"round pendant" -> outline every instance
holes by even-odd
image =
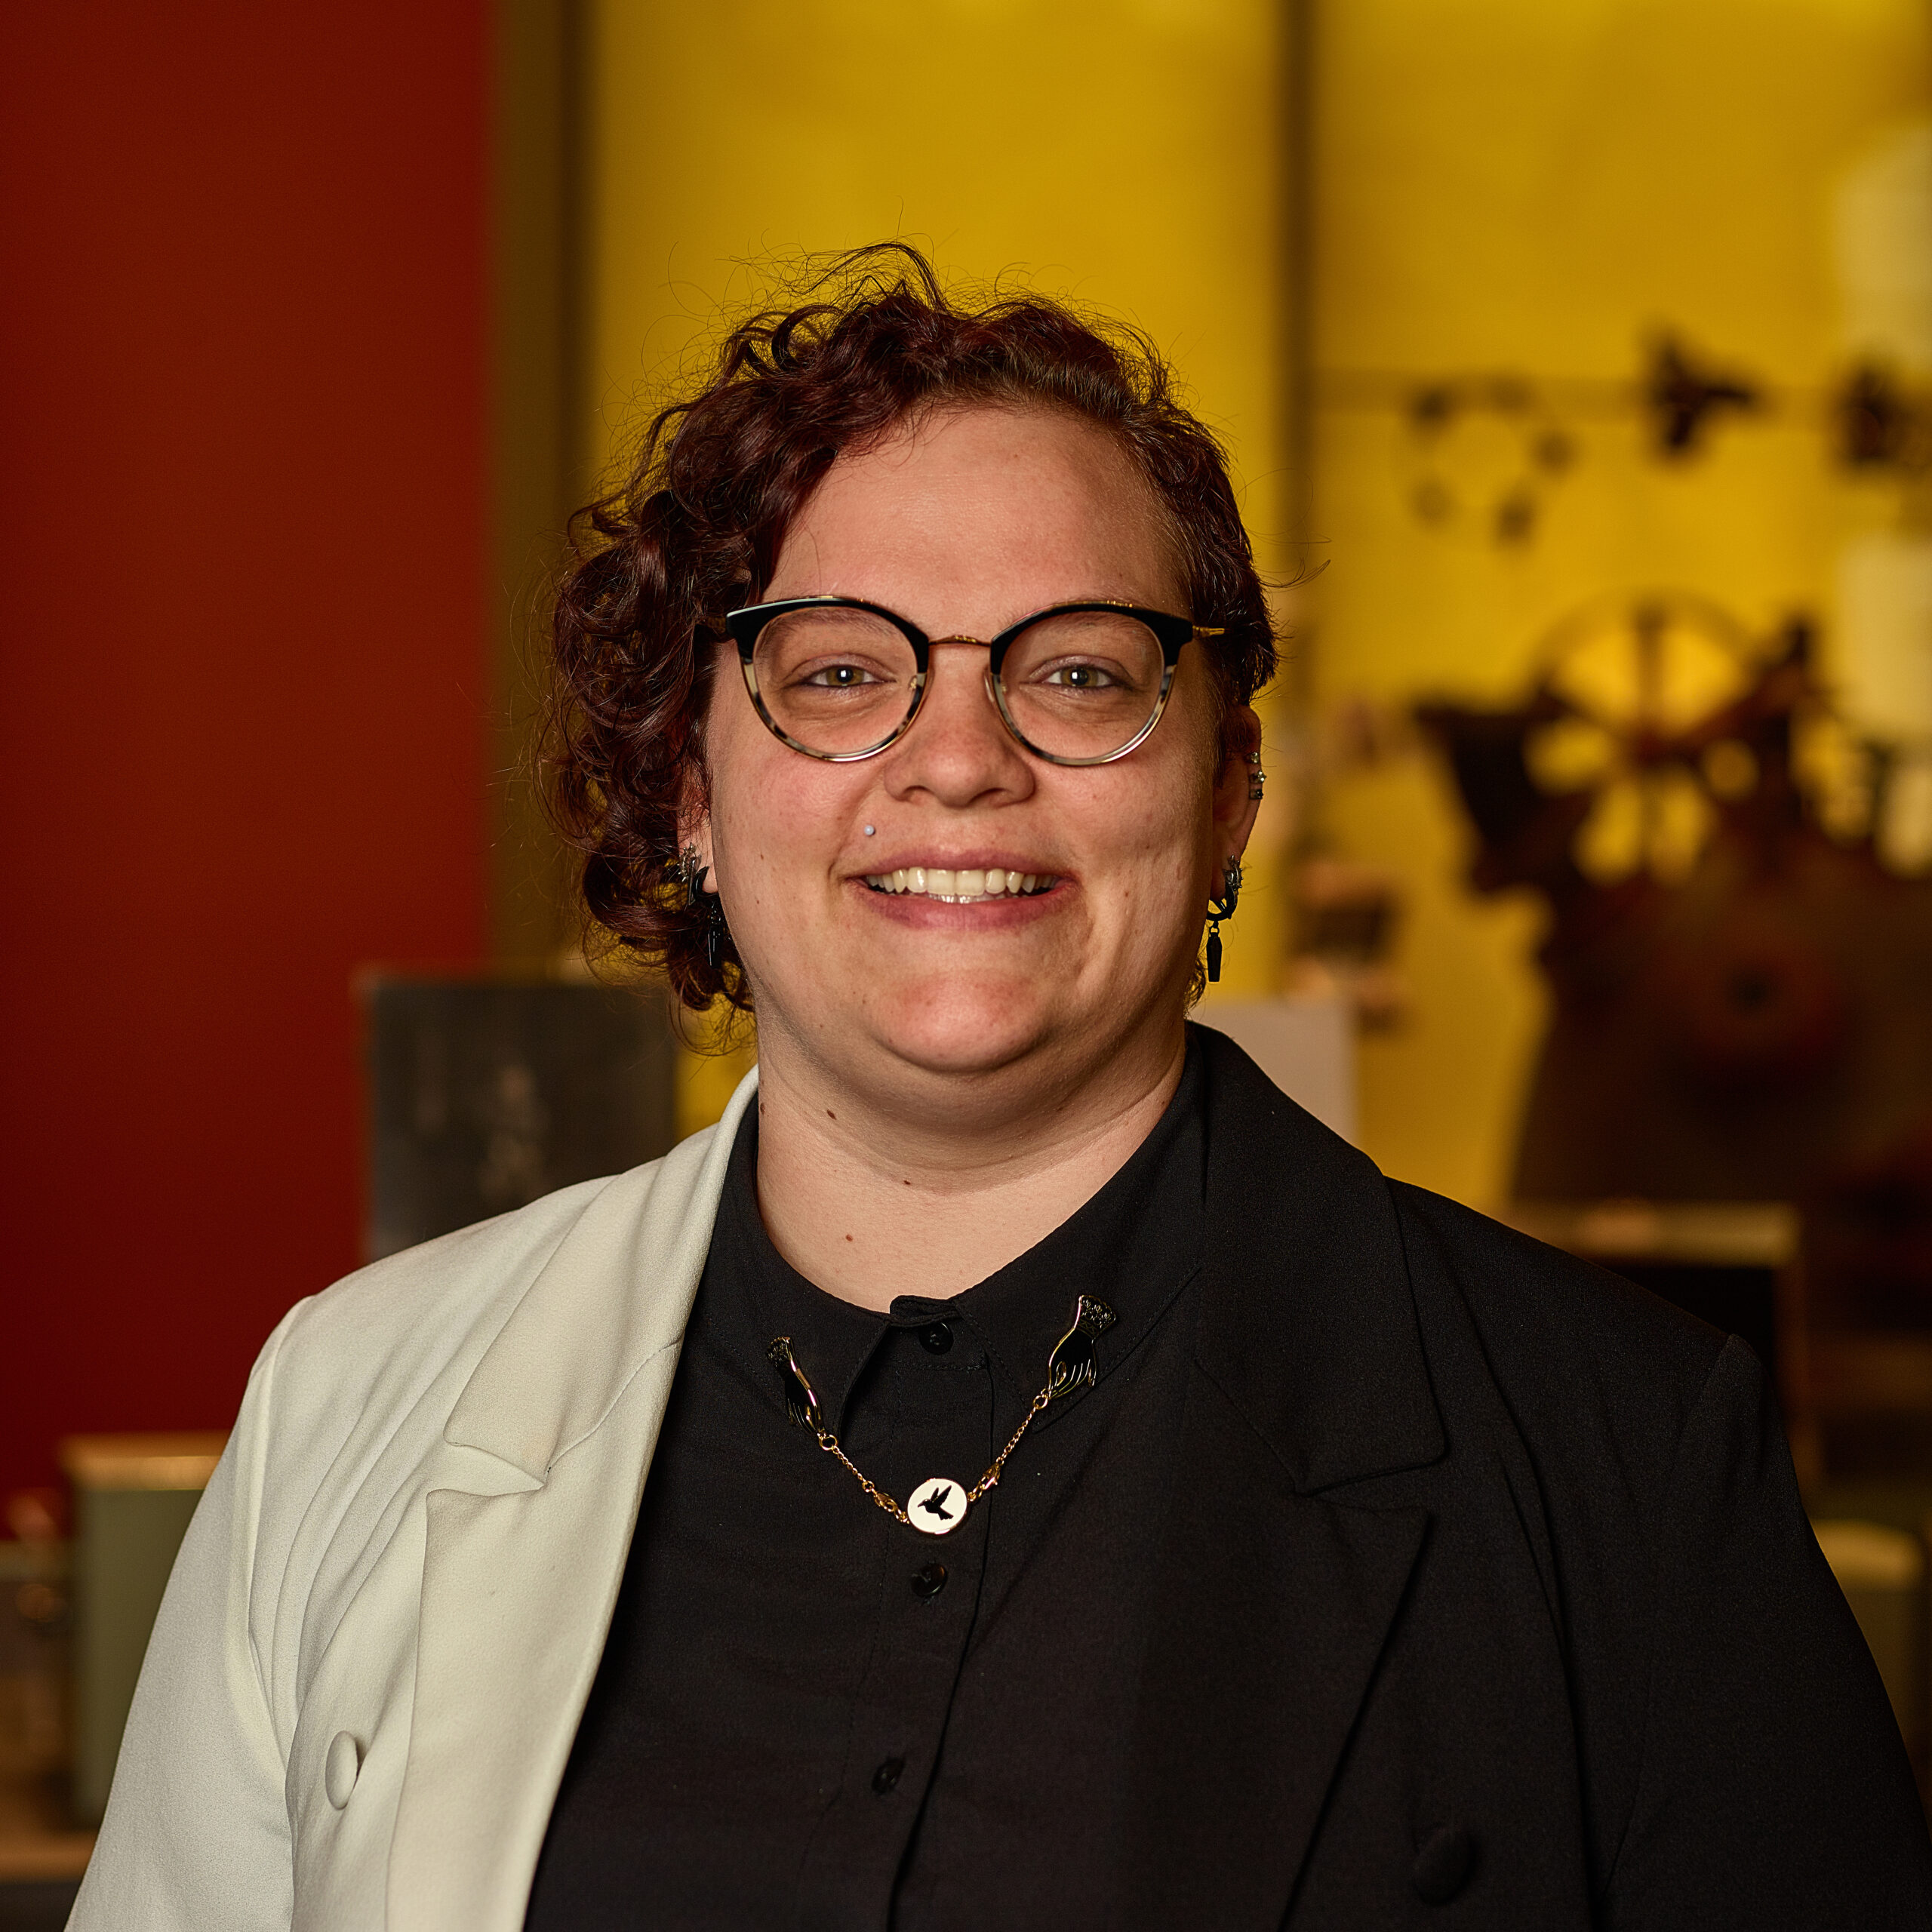
[[[956,1481],[935,1477],[924,1481],[912,1491],[906,1506],[906,1515],[914,1527],[924,1533],[937,1537],[948,1534],[964,1520],[967,1509],[964,1487]]]

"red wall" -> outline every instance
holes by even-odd
[[[68,1431],[220,1426],[231,1419],[254,1351],[288,1305],[355,1264],[361,1211],[358,1044],[350,976],[362,961],[473,962],[485,946],[486,8],[458,1],[91,0],[0,9],[0,1104],[6,1260],[0,1270],[0,1489],[54,1480],[55,1438]]]

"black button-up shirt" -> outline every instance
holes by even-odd
[[[1118,1867],[1118,1813],[1135,1710],[1156,1540],[1165,1520],[1202,1254],[1206,1140],[1203,1056],[1193,1044],[1177,1095],[1149,1137],[1103,1189],[1026,1254],[952,1301],[921,1297],[915,1280],[883,1316],[823,1294],[772,1248],[756,1205],[756,1115],[741,1126],[605,1653],[551,1820],[525,1921],[531,1932],[601,1932],[615,1927],[1064,1928],[1099,1918]],[[888,1515],[807,1430],[789,1424],[771,1340],[788,1334],[827,1420],[858,1469],[902,1503],[928,1477],[971,1487],[1026,1415],[1080,1293],[1101,1298],[1118,1319],[1097,1341],[1095,1384],[1057,1400],[1032,1423],[993,1489],[946,1536],[924,1536]]]

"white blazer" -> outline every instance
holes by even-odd
[[[755,1072],[739,1086],[721,1121],[645,1168],[579,1186],[365,1269],[290,1311],[254,1368],[234,1434],[192,1521],[166,1592],[134,1701],[102,1832],[69,1927],[75,1932],[518,1932],[554,1799],[601,1655],[739,1121],[755,1090]]]

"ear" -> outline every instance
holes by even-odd
[[[712,866],[715,857],[712,832],[708,757],[705,757],[701,725],[698,743],[691,747],[683,760],[676,814],[677,849],[681,856],[696,851],[700,875]],[[715,889],[715,878],[708,882]]]
[[[1213,820],[1219,851],[1223,857],[1238,859],[1245,850],[1258,813],[1260,768],[1258,761],[1262,740],[1260,721],[1251,706],[1243,706],[1230,710],[1223,720],[1219,737],[1223,754],[1213,789]]]
[[[681,792],[676,821],[678,849],[680,854],[696,851],[699,877],[712,867],[714,863],[710,816],[700,782],[694,774],[688,773]],[[715,891],[715,879],[707,881]]]

